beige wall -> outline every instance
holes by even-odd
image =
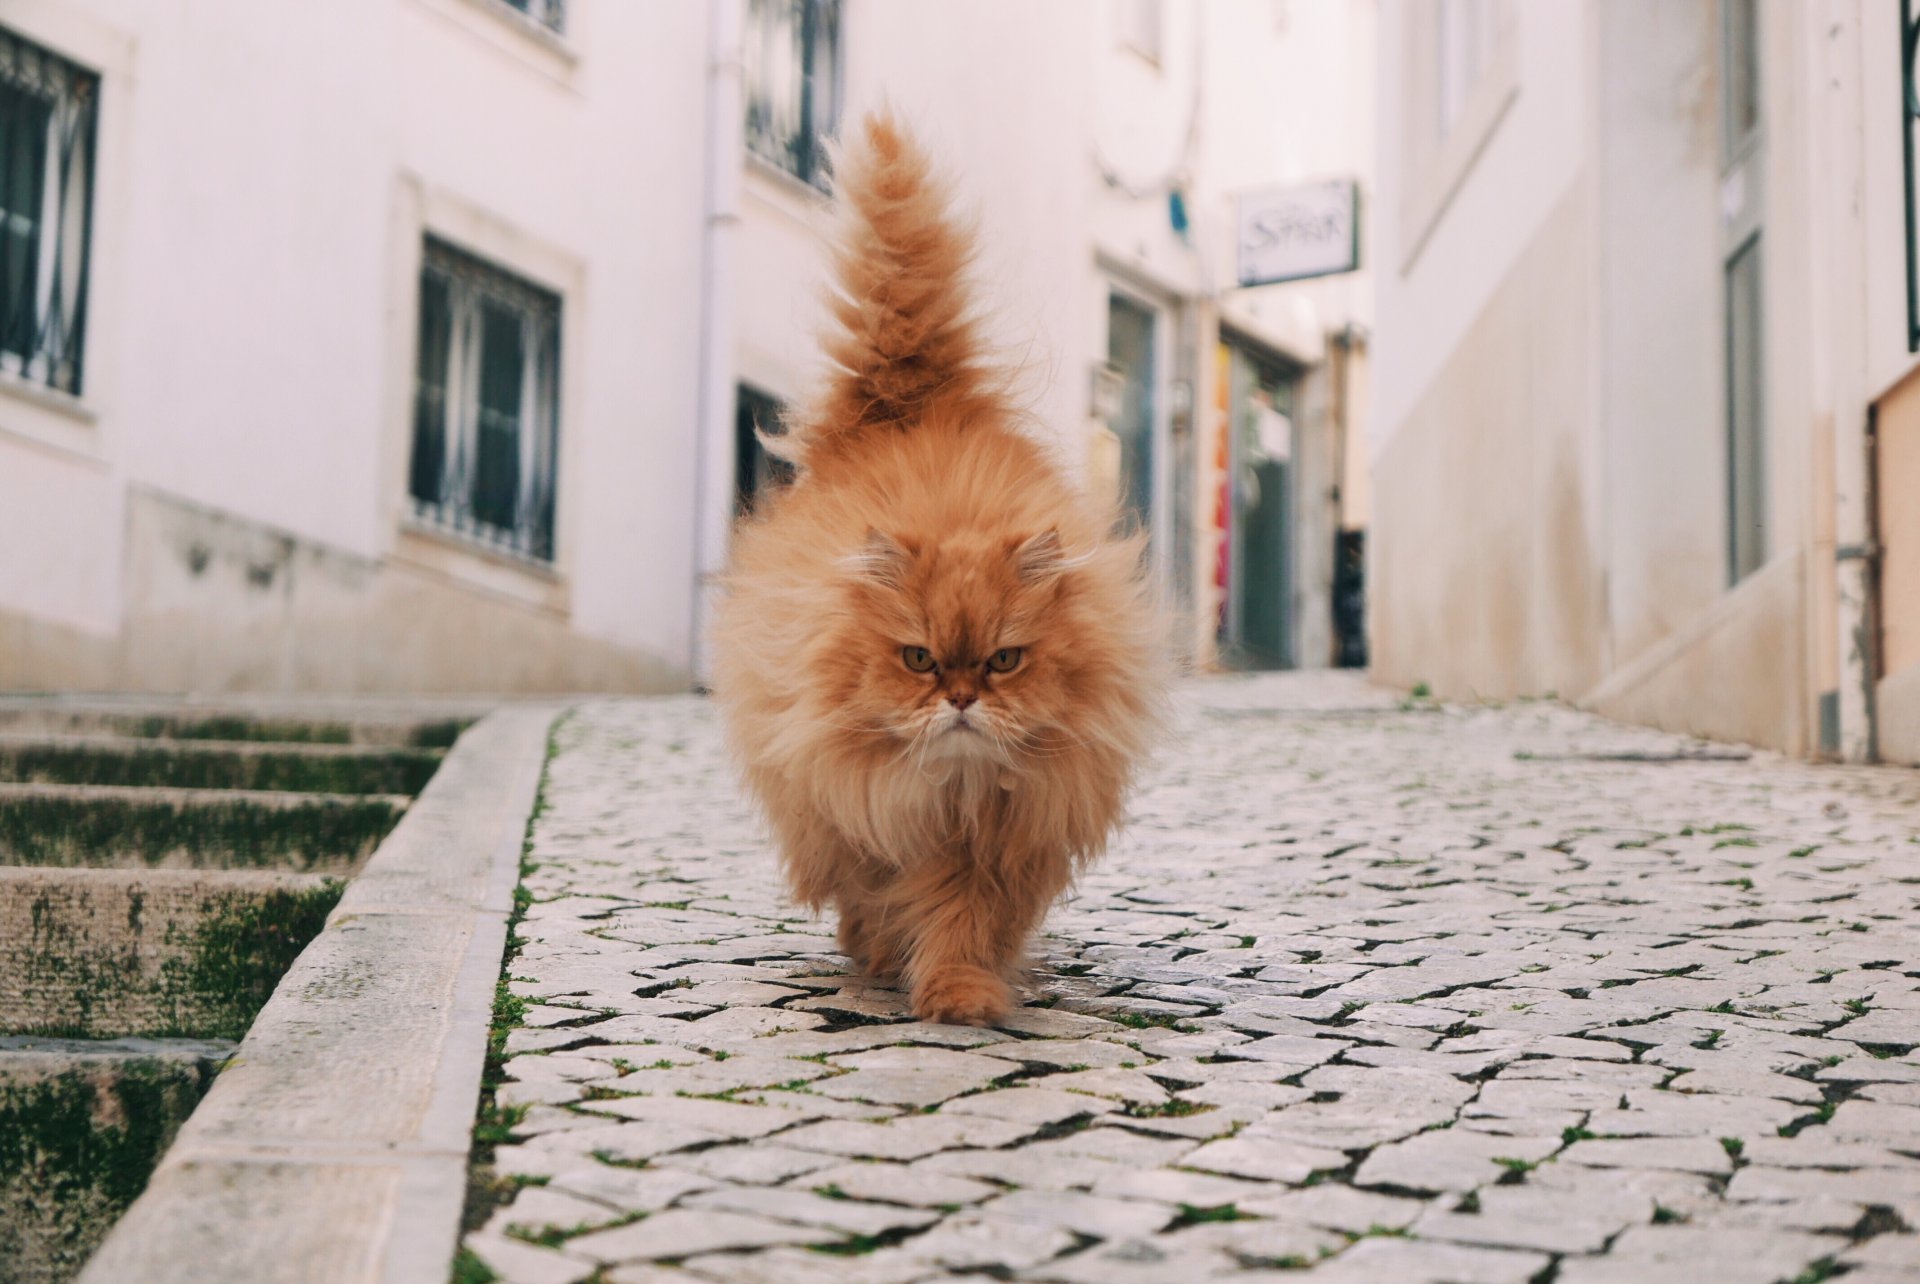
[[[1600,673],[1600,584],[1589,544],[1581,459],[1589,433],[1593,300],[1591,274],[1582,271],[1592,239],[1592,190],[1582,181],[1555,209],[1374,464],[1369,598],[1370,657],[1375,675],[1394,686],[1426,682],[1443,697],[1498,698],[1553,692],[1573,696],[1587,689]]]
[[[127,512],[127,600],[121,629],[105,636],[0,607],[0,690],[105,690],[208,693],[246,691],[377,693],[575,692],[593,690],[659,691],[685,688],[686,673],[573,631],[561,601],[534,602],[513,595],[521,577],[504,578],[495,592],[475,592],[470,574],[455,576],[425,553],[420,558],[371,559],[147,491],[133,490]]]
[[[1583,5],[1513,4],[1512,98],[1426,227],[1391,213],[1420,211],[1418,153],[1403,135],[1418,125],[1419,6],[1390,2],[1381,42],[1386,59],[1410,60],[1405,76],[1385,68],[1380,116],[1388,268],[1381,281],[1370,601],[1374,672],[1397,686],[1426,681],[1442,696],[1499,698],[1552,692],[1609,715],[1690,733],[1808,752],[1834,665],[1812,603],[1831,553],[1832,427],[1817,396],[1812,214],[1800,175],[1819,128],[1806,101],[1816,70],[1793,8],[1769,6],[1763,42],[1766,168],[1763,223],[1768,562],[1737,585],[1728,582],[1723,200],[1716,7],[1651,0],[1601,0]]]
[[[1920,375],[1911,376],[1879,403],[1877,478],[1879,536],[1884,552],[1880,570],[1880,628],[1879,739],[1882,756],[1898,761],[1920,763],[1920,505],[1914,498],[1920,495]]]

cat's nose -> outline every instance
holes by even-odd
[[[957,712],[964,712],[970,705],[974,703],[977,697],[971,693],[950,693],[946,698]]]

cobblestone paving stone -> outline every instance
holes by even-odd
[[[899,994],[847,973],[830,930],[783,901],[770,854],[725,765],[710,707],[695,698],[589,703],[562,722],[531,846],[530,905],[511,974],[527,1018],[508,1038],[496,1172],[520,1187],[465,1244],[505,1280],[547,1282],[1020,1280],[1111,1282],[1209,1279],[1573,1284],[1920,1280],[1920,772],[1817,767],[1613,725],[1547,703],[1464,709],[1405,704],[1346,675],[1293,676],[1194,683],[1116,847],[1048,921],[1025,1006],[996,1031],[914,1023]]]

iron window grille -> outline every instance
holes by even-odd
[[[1920,233],[1917,229],[1915,162],[1915,128],[1920,119],[1920,73],[1916,69],[1916,60],[1920,58],[1920,18],[1913,13],[1912,0],[1902,0],[1900,46],[1902,78],[1901,127],[1904,161],[1908,347],[1910,352],[1920,352]]]
[[[502,2],[526,15],[532,21],[557,34],[565,32],[566,0],[502,0]]]
[[[779,399],[743,383],[736,390],[735,459],[735,515],[751,512],[758,498],[792,481],[795,475],[792,465],[767,451],[760,441],[760,433],[776,437],[784,432],[782,417],[785,407]]]
[[[75,397],[82,389],[92,185],[99,78],[46,49],[0,27],[0,371]]]
[[[409,486],[415,519],[504,552],[544,562],[552,561],[556,480],[561,300],[556,295],[443,242],[428,237],[421,270],[412,449]]]
[[[747,145],[751,152],[815,187],[827,189],[828,167],[825,143],[838,129],[841,101],[839,0],[749,0],[744,48]]]

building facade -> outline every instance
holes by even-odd
[[[1318,0],[1085,0],[1071,4],[754,0],[668,5],[589,0],[353,0],[323,7],[108,0],[0,0],[0,681],[0,689],[493,691],[673,689],[699,678],[703,608],[737,508],[779,477],[753,438],[809,386],[830,223],[830,140],[842,123],[885,100],[918,127],[979,219],[990,334],[1020,369],[1028,408],[1070,465],[1129,495],[1195,661],[1332,663],[1334,556],[1362,511],[1342,444],[1365,362],[1366,296],[1359,275],[1242,290],[1233,276],[1234,201],[1242,192],[1311,177],[1365,182],[1371,9]]]
[[[961,209],[978,216],[982,250],[977,271],[991,339],[1013,367],[1034,422],[1093,486],[1117,491],[1132,519],[1150,534],[1152,569],[1179,626],[1178,649],[1196,667],[1315,667],[1360,662],[1364,636],[1354,608],[1337,628],[1336,574],[1344,551],[1353,571],[1365,516],[1365,452],[1344,447],[1363,411],[1369,296],[1363,248],[1358,269],[1299,282],[1243,287],[1237,274],[1237,211],[1245,195],[1320,179],[1370,186],[1373,6],[1313,0],[1106,0],[1078,4],[748,3],[744,13],[748,156],[727,238],[738,412],[705,425],[710,456],[754,460],[753,434],[809,386],[824,262],[818,247],[834,216],[809,148],[762,136],[758,121],[800,121],[801,107],[755,107],[754,69],[798,60],[768,53],[802,38],[796,8],[814,13],[805,40],[836,31],[832,71],[813,73],[807,111],[851,119],[885,101],[910,120],[956,182]],[[707,470],[704,574],[721,565],[730,496],[765,472],[745,462]],[[1358,604],[1358,574],[1348,574],[1347,601]]]
[[[1920,760],[1919,412],[1906,293],[1915,254],[1905,185],[1912,93],[1899,5],[1871,0],[1729,0],[1683,5],[1633,0],[1536,5],[1507,0],[1389,0],[1381,6],[1377,240],[1371,649],[1380,677],[1458,697],[1557,694],[1614,716],[1801,753]]]

